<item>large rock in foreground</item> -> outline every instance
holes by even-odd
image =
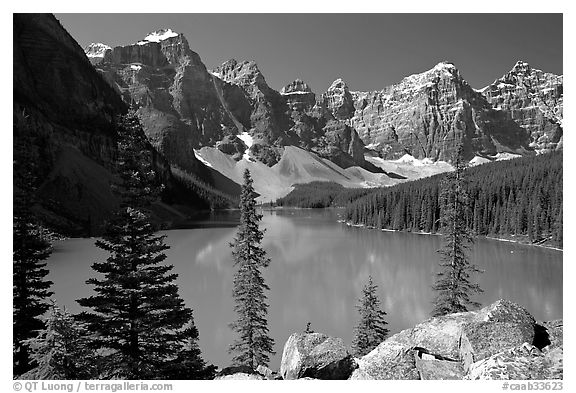
[[[357,361],[359,368],[354,371],[350,379],[358,380],[371,379],[415,380],[420,379],[415,360],[415,351],[410,347],[404,345],[393,340],[386,340],[371,352]]]
[[[531,344],[525,343],[517,347],[505,350],[473,364],[472,364],[468,373],[464,379],[479,380],[532,380],[563,379],[563,357],[562,349],[558,348],[545,354]]]
[[[284,347],[280,369],[280,373],[283,379],[298,379],[308,377],[318,379],[336,380],[339,379],[348,379],[355,367],[354,360],[346,348],[341,338],[334,338],[321,333],[312,333],[308,334],[294,333],[289,338]]]
[[[495,379],[498,374],[507,379],[554,379],[561,378],[563,373],[562,348],[562,321],[544,322],[538,325],[531,314],[519,305],[505,300],[500,300],[480,310],[447,315],[430,319],[412,328],[400,332],[390,337],[368,354],[357,360],[358,367],[353,373],[351,379]]]

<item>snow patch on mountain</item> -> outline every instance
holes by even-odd
[[[479,156],[475,156],[474,158],[469,161],[469,166],[475,166],[490,162],[491,162],[491,160],[487,158]]]
[[[243,155],[243,159],[251,162],[251,158],[249,154],[249,150],[250,148],[253,144],[254,143],[253,138],[248,132],[244,132],[240,134],[239,133],[238,138],[242,140],[247,147]]]
[[[201,162],[205,165],[209,167],[213,168],[213,165],[207,160],[203,158],[199,150],[195,149],[194,148],[195,157]]]
[[[142,40],[136,43],[138,45],[144,45],[153,42],[159,43],[160,42],[170,38],[177,37],[179,34],[170,29],[161,29],[150,33]]]
[[[416,158],[409,154],[405,154],[400,158],[398,160],[392,161],[396,163],[409,164],[420,167],[422,166],[433,165],[435,164],[435,162],[429,158],[424,158],[421,160]]]

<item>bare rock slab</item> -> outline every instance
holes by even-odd
[[[332,380],[339,379],[348,379],[356,365],[352,357],[346,348],[342,339],[331,337],[321,333],[294,333],[289,338],[284,347],[280,369],[280,373],[283,379],[299,379],[307,377],[311,378]]]

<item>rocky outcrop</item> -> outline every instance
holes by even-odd
[[[107,45],[100,43],[92,43],[85,48],[84,47],[84,51],[89,60],[93,64],[98,64],[102,62],[106,52],[111,50],[112,48]]]
[[[310,87],[304,82],[301,80],[297,79],[281,89],[280,93],[286,101],[288,106],[294,111],[309,111],[316,103],[316,98]]]
[[[510,152],[525,154],[530,152],[528,133],[513,120],[508,112],[495,110],[482,94],[472,89],[452,63],[442,62],[430,70],[423,73],[408,76],[398,83],[380,91],[366,92],[349,92],[343,81],[337,80],[325,95],[327,106],[335,117],[343,119],[358,132],[364,144],[379,145],[379,153],[383,158],[396,159],[407,153],[417,158],[424,158],[449,160],[458,142],[463,141],[465,155],[470,158],[476,155],[493,155],[499,152]],[[352,98],[354,110],[349,107]]]
[[[472,364],[468,373],[463,379],[478,380],[538,380],[559,379],[563,379],[563,354],[561,349],[549,352],[545,354],[536,347],[527,343],[523,343],[522,345],[499,352],[487,358]]]
[[[342,339],[331,337],[321,333],[295,333],[290,336],[285,345],[283,351],[280,372],[283,379],[297,379],[309,377],[316,379],[347,379],[351,374],[355,366],[355,364],[352,357],[344,345]]]
[[[357,361],[358,367],[353,373],[350,378],[355,380],[374,379],[414,380],[419,379],[415,356],[416,352],[413,348],[392,340],[386,340],[371,352],[358,360]]]
[[[523,307],[505,300],[500,300],[478,311],[453,314],[430,319],[410,329],[405,330],[390,337],[368,354],[357,360],[358,367],[353,373],[350,379],[492,379],[496,377],[506,379],[555,379],[562,375],[562,322],[558,321],[536,324],[535,320]]]
[[[336,119],[341,120],[349,119],[353,116],[355,111],[354,100],[345,82],[339,78],[333,82],[326,92],[322,95],[322,99],[326,107],[333,115]]]
[[[511,115],[512,119],[528,132],[530,136],[530,146],[539,151],[547,151],[556,149],[563,136],[563,77],[532,68],[528,63],[519,60],[510,71],[480,91],[497,110],[508,111]]]

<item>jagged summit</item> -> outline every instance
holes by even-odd
[[[310,87],[304,82],[300,79],[297,79],[285,86],[281,89],[280,94],[284,95],[295,94],[309,94],[313,93]]]
[[[90,43],[85,49],[84,47],[84,52],[92,64],[96,64],[101,63],[107,51],[111,50],[112,48],[106,44],[100,43]]]
[[[181,34],[173,31],[173,30],[169,28],[167,29],[160,29],[150,33],[142,40],[136,43],[139,45],[143,45],[152,42],[156,42],[158,43],[167,39],[177,37]]]
[[[88,57],[103,57],[106,50],[108,50],[112,49],[111,47],[105,44],[101,43],[90,43],[85,49],[84,47],[84,51]]]
[[[328,89],[329,90],[335,90],[344,89],[348,89],[348,87],[345,81],[341,78],[337,78],[337,79],[333,81],[331,85]]]
[[[519,60],[514,66],[511,71],[512,72],[520,72],[529,73],[531,69],[530,65],[526,62],[521,60]]]

